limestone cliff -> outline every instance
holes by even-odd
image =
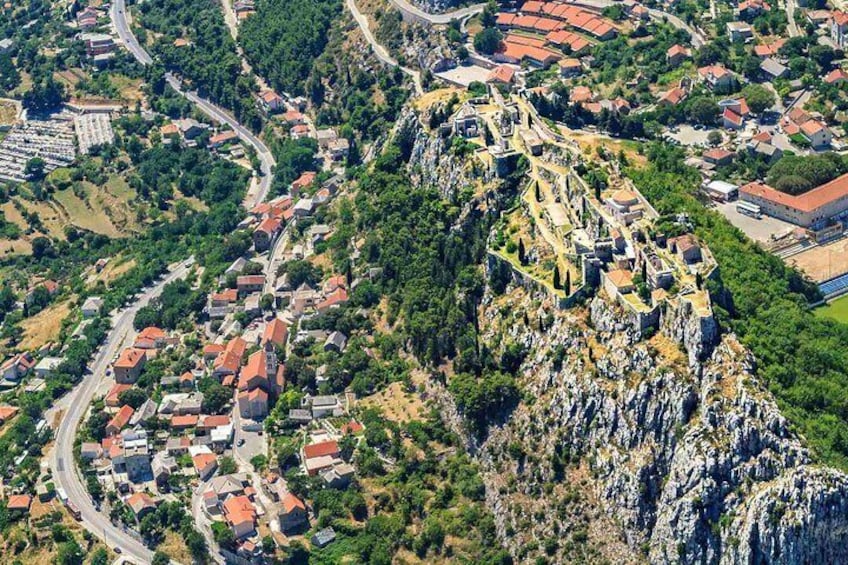
[[[770,396],[752,374],[752,358],[733,336],[724,336],[712,351],[695,348],[697,354],[709,354],[702,362],[692,355],[697,333],[715,331],[682,310],[670,316],[665,328],[649,339],[640,339],[618,310],[596,297],[585,311],[573,310],[558,314],[549,328],[527,327],[520,319],[526,311],[539,307],[517,290],[491,301],[483,316],[489,341],[523,343],[528,353],[522,368],[525,400],[502,427],[493,428],[477,450],[488,488],[488,498],[504,543],[521,563],[543,555],[553,562],[795,563],[848,561],[848,477],[838,471],[811,466],[810,455],[781,414]],[[529,320],[539,317],[531,310]]]

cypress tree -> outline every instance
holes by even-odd
[[[566,295],[570,295],[571,291],[571,279],[570,270],[566,272],[565,285],[565,286],[564,290]]]
[[[558,265],[554,265],[553,278],[553,285],[555,289],[559,289],[561,286],[560,273]]]
[[[522,238],[519,238],[518,249],[518,257],[520,264],[524,265],[526,257],[525,256],[525,247]]]

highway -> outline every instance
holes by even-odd
[[[181,81],[171,73],[166,73],[165,78],[169,85],[176,91],[193,103],[212,119],[220,123],[224,123],[234,130],[242,141],[250,145],[255,149],[261,164],[261,175],[259,179],[259,186],[254,199],[254,205],[264,201],[270,190],[275,162],[272,153],[262,141],[249,130],[243,126],[228,112],[196,94],[183,89]],[[122,42],[139,63],[146,66],[152,64],[153,59],[140,45],[131,30],[127,21],[126,0],[114,0],[111,7],[110,14],[112,24]]]
[[[385,64],[394,67],[399,67],[406,74],[412,78],[416,93],[419,96],[423,94],[423,88],[419,71],[400,66],[397,60],[393,58],[381,44],[377,42],[370,30],[368,21],[366,16],[360,12],[354,0],[346,0],[346,4],[360,28],[367,41],[378,59]]]
[[[102,538],[111,548],[120,547],[125,558],[138,563],[150,563],[154,553],[139,540],[111,523],[108,517],[96,509],[78,472],[74,458],[73,447],[77,430],[94,396],[103,389],[107,380],[106,371],[112,359],[134,339],[133,320],[137,311],[161,292],[165,285],[187,275],[194,260],[190,259],[171,267],[167,275],[153,287],[142,294],[133,305],[114,313],[111,319],[113,329],[89,366],[90,374],[68,395],[67,410],[58,426],[55,439],[55,447],[49,459],[55,484],[66,493],[70,501],[80,509],[82,523],[88,530]]]

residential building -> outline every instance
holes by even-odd
[[[128,423],[134,412],[134,409],[128,405],[123,405],[115,414],[106,426],[105,431],[107,436],[117,435]]]
[[[104,303],[103,299],[98,296],[91,296],[86,299],[81,308],[82,314],[84,318],[93,318],[99,315]]]
[[[722,65],[709,65],[698,69],[698,74],[701,79],[710,89],[722,91],[731,87],[734,79],[733,74]]]
[[[131,495],[126,501],[126,503],[133,512],[137,521],[139,521],[148,513],[155,511],[156,507],[156,502],[146,493],[142,492],[138,492]]]
[[[135,339],[133,347],[140,349],[161,349],[169,345],[174,345],[178,343],[178,338],[169,336],[167,332],[157,327],[150,326],[141,330]]]
[[[268,413],[268,393],[260,388],[256,388],[255,390],[240,392],[237,397],[240,412],[243,417],[257,420],[266,417]]]
[[[299,498],[289,492],[281,501],[281,509],[279,515],[279,520],[280,530],[284,533],[289,533],[298,531],[308,525],[308,516],[305,504]]]
[[[239,295],[246,295],[255,292],[260,292],[263,290],[265,282],[265,276],[260,274],[261,275],[244,275],[237,277],[237,287]]]
[[[218,464],[216,455],[210,451],[208,452],[202,452],[198,453],[192,457],[193,464],[196,471],[201,480],[206,480],[217,470]]]
[[[146,354],[145,350],[132,347],[128,347],[122,351],[119,357],[113,364],[114,377],[117,383],[126,384],[132,384],[136,382],[146,362]]]
[[[679,44],[675,44],[666,51],[666,61],[670,66],[677,67],[685,61],[691,58],[691,53],[689,49]]]
[[[753,38],[753,29],[748,23],[736,21],[738,22],[728,22],[726,25],[727,32],[729,37],[732,42],[744,42],[752,38]]]
[[[262,110],[269,114],[281,111],[285,107],[283,99],[279,94],[271,90],[267,90],[260,94],[259,98]]]
[[[280,219],[268,217],[262,220],[253,233],[254,248],[258,252],[266,251],[272,246],[281,231],[282,223]]]
[[[232,496],[225,500],[222,506],[225,520],[230,527],[236,539],[242,539],[250,536],[255,533],[257,516],[255,507],[248,497],[243,495]]]

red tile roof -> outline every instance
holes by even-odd
[[[288,326],[281,320],[277,318],[268,323],[265,328],[261,340],[262,345],[269,342],[275,345],[281,346],[285,344],[288,334]]]
[[[130,405],[123,405],[113,417],[108,424],[107,427],[119,431],[127,425],[135,410]]]
[[[123,350],[119,358],[112,366],[116,368],[125,368],[130,369],[134,368],[144,361],[146,354],[144,350],[130,347]]]
[[[195,427],[198,422],[198,415],[188,414],[190,415],[177,415],[172,417],[170,424],[172,428],[184,428]]]
[[[33,498],[29,495],[23,494],[19,494],[17,495],[10,495],[7,500],[7,504],[6,505],[9,510],[28,511],[30,507]]]
[[[325,441],[310,445],[304,446],[304,454],[306,459],[311,459],[316,457],[331,456],[337,455],[339,452],[338,442],[334,441]]]
[[[287,493],[282,499],[281,503],[286,514],[291,513],[294,509],[298,508],[305,511],[306,509],[305,504],[297,497],[291,493]]]
[[[811,212],[836,200],[843,198],[848,195],[848,173],[798,196],[790,195],[779,191],[765,184],[755,182],[747,184],[740,188],[740,194],[749,194],[804,212]]]

